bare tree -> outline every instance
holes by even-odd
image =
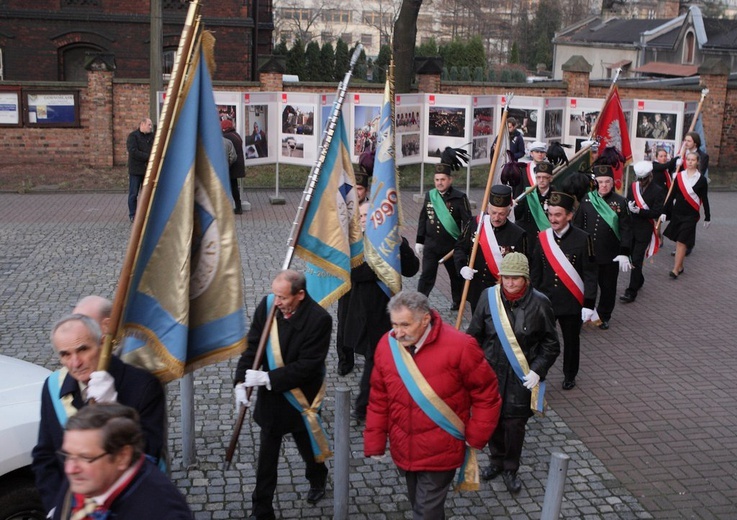
[[[400,11],[394,26],[394,31],[393,48],[395,64],[395,89],[396,93],[405,93],[410,91],[411,86],[414,75],[414,54],[417,29],[417,20],[422,3],[422,0],[403,0]]]

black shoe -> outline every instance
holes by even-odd
[[[481,471],[481,478],[486,481],[492,480],[498,476],[502,472],[502,468],[494,465],[490,465],[485,468]]]
[[[234,214],[240,215],[244,213],[243,212],[242,208],[235,208],[234,210]]]
[[[618,299],[625,304],[634,302],[636,299],[636,295],[631,294],[633,293],[626,293]]]
[[[599,326],[600,329],[603,330],[608,330],[609,328],[609,322],[605,320],[602,320]]]
[[[675,256],[676,255],[676,251],[674,250],[672,251],[671,252],[671,256]]]
[[[352,410],[350,414],[351,417],[359,423],[365,421],[366,416],[365,412],[361,413],[356,410]]]
[[[460,308],[460,303],[453,303],[450,309],[452,311],[458,311]]]
[[[503,471],[502,476],[504,483],[508,491],[512,494],[516,494],[520,492],[522,487],[521,480],[517,476],[516,472],[508,471]]]
[[[134,216],[130,216],[129,219],[132,224],[134,220]]]
[[[563,384],[562,385],[563,390],[568,390],[572,389],[576,386],[576,382],[575,379],[573,380],[564,380]]]
[[[678,278],[678,274],[674,273],[673,271],[669,271],[669,277],[674,280]]]
[[[339,376],[345,376],[353,371],[354,367],[353,365],[349,366],[345,365],[339,365],[337,372],[338,372]]]
[[[325,495],[325,486],[321,487],[311,487],[307,495],[306,501],[311,504],[315,504],[321,500]]]
[[[684,256],[690,256],[691,252],[692,252],[693,248],[688,248],[686,252],[686,255]]]

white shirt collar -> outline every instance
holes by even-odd
[[[556,237],[560,238],[567,233],[571,225],[570,224],[570,223],[566,225],[566,226],[562,231],[561,233],[558,233],[554,231],[554,233],[556,236]]]

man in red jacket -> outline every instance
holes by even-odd
[[[457,468],[462,467],[459,483],[462,488],[474,489],[473,484],[461,478],[474,472],[463,464],[467,449],[482,449],[492,434],[499,418],[501,404],[495,373],[484,360],[484,355],[475,339],[442,322],[438,312],[431,309],[427,297],[416,291],[401,291],[390,300],[388,308],[393,329],[383,336],[376,349],[364,438],[365,457],[380,458],[384,455],[388,436],[392,459],[406,480],[414,519],[444,519],[444,502]]]

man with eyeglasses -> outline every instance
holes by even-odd
[[[166,405],[162,384],[149,372],[126,364],[116,357],[111,357],[108,371],[98,371],[98,364],[102,348],[102,336],[100,327],[94,319],[81,314],[71,314],[57,321],[52,328],[51,341],[54,349],[63,366],[47,378],[42,391],[41,418],[37,443],[32,452],[32,467],[45,509],[50,511],[64,478],[64,468],[56,453],[62,446],[65,425],[91,398],[98,402],[117,402],[134,408],[139,415],[144,436],[144,452],[154,463],[158,463],[165,443],[166,423],[165,417]]]
[[[100,403],[83,409],[69,419],[65,429],[62,446],[57,455],[67,477],[56,500],[51,518],[58,520],[77,520],[107,518],[135,518],[139,520],[169,520],[192,519],[193,515],[184,497],[168,479],[143,453],[144,437],[135,409],[115,403]]]

